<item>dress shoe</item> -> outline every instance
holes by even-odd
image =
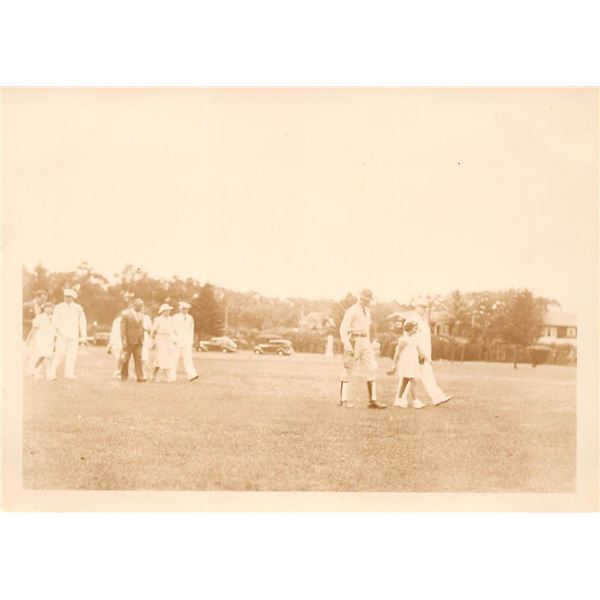
[[[433,402],[433,405],[436,406],[440,405],[449,401],[453,398],[452,396],[448,396],[440,400],[438,400]]]
[[[380,403],[375,400],[371,400],[370,402],[369,400],[368,408],[375,409],[383,409],[387,408],[387,405],[383,404]]]
[[[338,407],[345,408],[354,408],[354,405],[350,403],[346,400],[340,400],[338,403]]]
[[[188,380],[191,382],[197,380],[199,377],[199,375],[196,375],[192,377]]]
[[[415,399],[413,403],[413,408],[418,409],[424,408],[427,405],[419,399]]]

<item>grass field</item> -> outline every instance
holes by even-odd
[[[439,384],[455,398],[446,404],[414,411],[390,407],[383,411],[367,410],[366,386],[362,374],[352,380],[350,394],[356,409],[337,408],[339,360],[316,355],[258,356],[245,352],[229,355],[203,353],[193,356],[201,379],[189,384],[181,372],[177,384],[121,382],[111,378],[111,359],[102,348],[84,348],[79,355],[77,381],[24,381],[24,487],[40,489],[125,490],[397,491],[446,492],[566,492],[574,490],[576,454],[576,372],[572,367],[522,366],[516,371],[508,364],[473,363],[433,365]],[[380,359],[379,399],[391,405],[396,380],[385,375],[390,359]]]

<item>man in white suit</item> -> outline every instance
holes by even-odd
[[[53,322],[57,333],[55,353],[53,358],[48,376],[49,380],[55,380],[57,368],[64,357],[65,362],[64,373],[65,379],[75,379],[75,366],[79,343],[85,343],[87,336],[87,322],[84,310],[80,305],[73,301],[78,297],[76,290],[66,289],[64,293],[64,301],[56,306],[54,310]]]
[[[414,313],[410,315],[410,319],[418,324],[418,329],[416,335],[418,346],[423,355],[419,362],[420,366],[421,381],[431,399],[434,406],[447,402],[452,399],[452,396],[446,395],[436,383],[431,363],[431,332],[429,324],[426,318],[427,302],[423,301],[418,301],[415,305]],[[404,408],[408,407],[408,385],[401,399],[399,398],[400,384],[396,392],[396,398],[394,404]],[[425,405],[419,399],[415,399],[414,404],[414,408],[421,408]]]
[[[194,366],[192,358],[192,353],[194,337],[194,322],[193,317],[189,314],[190,304],[186,302],[180,302],[179,305],[180,312],[172,317],[175,336],[175,347],[173,365],[171,373],[171,380],[175,382],[177,369],[180,358],[182,358],[187,377],[190,382],[198,379],[198,375]]]

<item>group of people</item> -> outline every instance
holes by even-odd
[[[141,299],[136,300],[113,321],[108,350],[114,357],[114,377],[126,381],[129,377],[129,367],[132,355],[136,380],[141,383],[149,380],[175,382],[178,365],[181,359],[189,382],[199,379],[192,357],[194,337],[194,319],[188,312],[192,305],[183,301],[178,304],[179,312],[172,316],[173,307],[166,303],[160,306],[156,318],[152,321]],[[58,366],[64,361],[64,379],[75,379],[75,367],[79,345],[87,341],[87,323],[84,309],[74,301],[79,297],[74,289],[65,289],[63,301],[55,306],[49,302],[47,291],[37,291],[34,300],[24,305],[25,316],[31,327],[26,343],[29,352],[26,373],[35,378],[44,378],[43,370],[48,380],[56,380]],[[404,408],[422,408],[427,405],[414,393],[419,381],[435,406],[451,400],[436,383],[431,363],[431,332],[425,316],[427,302],[417,302],[413,312],[408,315],[403,327],[403,333],[398,342],[389,375],[398,374],[398,383],[394,405]],[[349,379],[356,365],[360,364],[367,368],[368,408],[384,409],[388,406],[378,401],[376,388],[377,360],[370,340],[372,291],[365,288],[356,303],[346,310],[340,329],[340,336],[344,347],[343,368],[340,380],[339,407],[353,408],[348,399]],[[155,348],[155,357],[150,369],[150,351]]]
[[[194,338],[194,321],[189,312],[191,305],[183,301],[179,303],[179,312],[171,317],[172,306],[166,303],[160,306],[157,316],[153,322],[145,310],[143,300],[135,299],[130,307],[125,310],[113,321],[108,350],[114,357],[114,376],[126,381],[129,377],[129,367],[132,355],[137,382],[145,382],[149,379],[158,380],[161,373],[164,381],[175,382],[178,364],[182,360],[188,380],[195,381],[199,377],[193,363],[192,354]],[[87,320],[83,307],[75,302],[78,296],[77,290],[64,289],[64,302],[54,305],[48,301],[48,292],[41,290],[36,293],[34,299],[24,305],[24,319],[30,329],[25,343],[27,353],[26,374],[38,379],[56,380],[58,368],[64,359],[64,379],[76,379],[75,368],[79,345],[87,343]],[[156,349],[152,372],[148,373],[150,362],[150,351]]]
[[[431,331],[425,316],[428,302],[418,301],[412,313],[408,315],[403,327],[403,333],[398,342],[393,359],[393,367],[388,371],[389,375],[397,374],[399,379],[394,404],[402,408],[422,408],[427,406],[420,398],[416,397],[414,389],[420,381],[435,407],[451,400],[452,396],[445,394],[436,383],[431,363]],[[356,364],[360,364],[367,369],[367,384],[369,399],[368,408],[384,409],[388,406],[378,401],[376,388],[377,360],[370,340],[371,316],[369,307],[374,298],[371,290],[366,289],[361,292],[356,303],[346,310],[340,328],[340,336],[344,347],[343,366],[340,381],[340,397],[338,403],[341,408],[353,408],[348,399],[348,390],[349,380]]]
[[[43,370],[47,379],[55,380],[57,376],[57,370],[64,359],[64,379],[75,379],[75,367],[79,345],[87,340],[87,321],[83,308],[75,302],[78,295],[76,291],[67,288],[64,292],[64,301],[55,306],[48,301],[48,292],[41,290],[36,292],[34,300],[25,304],[24,309],[26,322],[31,322],[31,327],[26,342],[28,353],[26,373],[35,378],[43,378]]]
[[[137,382],[144,382],[150,379],[158,381],[162,375],[162,381],[175,382],[178,364],[182,359],[188,381],[198,380],[198,374],[194,366],[192,355],[194,336],[194,319],[189,313],[191,305],[185,301],[179,302],[179,312],[171,317],[172,306],[164,302],[158,309],[158,315],[153,322],[144,309],[144,302],[140,299],[134,299],[131,308],[124,311],[113,321],[108,349],[114,356],[114,376],[123,380],[128,380],[129,364],[133,355],[136,378]],[[156,351],[151,373],[149,374],[150,352],[154,347]]]

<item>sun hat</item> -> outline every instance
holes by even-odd
[[[360,298],[365,299],[371,301],[373,300],[373,292],[369,289],[363,289],[360,293]]]
[[[409,332],[417,328],[418,324],[414,321],[410,320],[404,323],[403,328],[405,332]]]
[[[187,308],[187,309],[191,308],[191,304],[188,304],[190,303],[184,301],[180,301],[179,303],[179,307],[180,309],[184,309]]]
[[[64,290],[64,297],[71,297],[75,299],[79,296],[78,295],[76,291],[68,288]]]
[[[159,313],[159,314],[167,310],[172,310],[173,307],[168,304],[165,303],[160,306],[158,311]]]

